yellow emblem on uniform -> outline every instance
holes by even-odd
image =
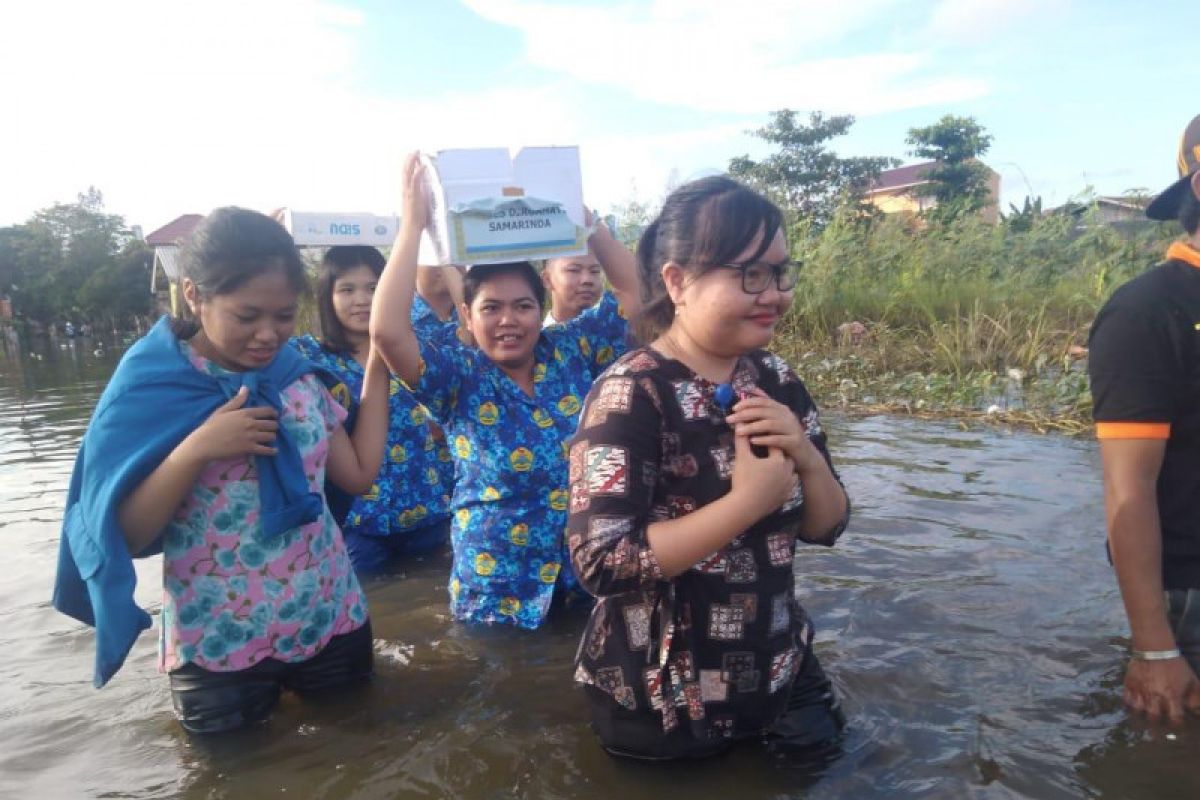
[[[500,492],[495,487],[490,486],[486,487],[481,496],[484,501],[494,501],[500,499]]]
[[[396,377],[389,380],[389,396],[393,396],[399,393],[402,387],[401,382]]]
[[[498,610],[502,615],[513,616],[517,614],[521,607],[521,603],[519,599],[514,597],[506,597],[501,599]]]
[[[351,405],[351,399],[349,389],[345,383],[336,383],[330,390],[331,396],[342,406],[348,409]]]
[[[475,559],[475,569],[478,574],[485,576],[491,575],[494,571],[496,566],[496,561],[489,553],[479,553]]]
[[[539,428],[548,428],[554,424],[553,418],[543,410],[539,408],[534,410],[532,414],[532,418]]]
[[[527,472],[532,468],[534,460],[534,455],[528,448],[520,447],[511,452],[510,457],[510,463],[513,469],[518,472]]]
[[[416,522],[421,520],[428,516],[428,509],[422,503],[412,509],[413,520]]]
[[[440,478],[436,469],[432,467],[427,467],[425,475],[425,481],[428,485],[432,486],[436,485],[440,482]]]
[[[562,489],[551,490],[549,497],[549,505],[554,510],[561,511],[566,510],[568,506],[569,496],[567,491]]]
[[[536,363],[533,373],[533,379],[535,383],[541,382],[546,378],[547,370],[545,363]]]
[[[390,460],[394,463],[404,463],[407,459],[407,452],[403,445],[398,444],[391,447],[389,453]]]
[[[466,527],[469,525],[471,518],[471,510],[466,508],[462,508],[455,512],[456,514],[457,521],[460,527]]]
[[[398,515],[398,522],[401,527],[406,528],[411,527],[414,522],[413,512],[407,509]]]
[[[452,578],[449,583],[448,587],[450,592],[453,597],[457,597],[461,588],[461,582],[456,578]]]
[[[455,451],[459,458],[466,459],[471,457],[472,450],[470,442],[464,435],[458,435],[455,439]]]
[[[602,364],[606,364],[610,362],[614,359],[615,355],[613,348],[610,346],[605,345],[598,350],[597,357],[597,363]]]
[[[493,425],[497,422],[499,414],[497,406],[491,402],[484,402],[478,409],[477,415],[480,422],[485,425],[489,426]]]
[[[539,577],[542,582],[548,584],[553,584],[556,580],[561,568],[560,564],[553,562],[543,564],[539,571]]]
[[[580,351],[584,356],[590,356],[591,352],[591,346],[589,340],[585,337],[581,337],[578,339]]]
[[[581,407],[580,399],[575,394],[569,394],[560,399],[557,405],[559,411],[566,416],[572,416],[578,413]]]
[[[364,499],[371,501],[379,500],[380,490],[378,484],[373,484],[369,490],[363,495]]]
[[[517,523],[511,527],[509,535],[512,543],[516,545],[523,546],[528,543],[529,535],[529,526],[523,523]]]
[[[410,419],[413,425],[424,425],[428,418],[428,414],[425,408],[421,405],[417,405],[410,411]]]

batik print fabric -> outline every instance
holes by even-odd
[[[781,508],[684,573],[666,580],[645,537],[648,524],[685,516],[728,493],[733,462],[733,435],[713,394],[717,386],[650,349],[639,349],[620,359],[594,384],[570,448],[569,549],[581,584],[598,597],[576,659],[576,680],[599,689],[611,699],[612,709],[643,714],[666,733],[678,730],[700,742],[758,734],[781,712],[805,650],[807,618],[794,597],[793,554],[805,503],[800,489]],[[739,360],[732,382],[740,394],[755,386],[794,411],[816,447],[829,459],[817,410],[801,382],[782,359],[758,350]]]
[[[422,374],[416,393],[443,426],[455,459],[456,471],[452,526],[453,564],[449,588],[453,616],[460,620],[538,628],[548,612],[557,584],[569,589],[576,585],[566,562],[564,532],[568,510],[566,442],[575,429],[582,402],[595,377],[620,354],[627,327],[611,294],[568,323],[543,331],[534,349],[534,395],[528,395],[477,348],[446,341],[437,346],[421,342]]]
[[[392,376],[389,388],[389,422],[387,447],[380,471],[370,490],[355,500],[344,522],[345,533],[379,537],[403,537],[406,533],[433,525],[448,518],[453,480],[453,461],[444,440],[430,423],[430,415],[398,378]],[[332,352],[310,335],[293,339],[291,344],[310,360],[333,373],[347,388],[348,399],[360,397],[365,371],[351,355]]]
[[[217,672],[244,670],[269,657],[284,662],[302,662],[316,656],[334,636],[351,632],[367,622],[366,600],[353,570],[340,532],[327,506],[321,519],[268,539],[262,537],[257,476],[252,458],[244,457],[210,462],[164,532],[164,597],[160,643],[160,668],[168,672],[189,663]],[[310,490],[322,493],[330,438],[347,414],[314,375],[307,375],[283,390],[280,423],[300,450]],[[184,343],[184,352],[198,369],[219,375],[222,368],[203,358]]]
[[[415,294],[411,310],[410,317],[414,331],[419,339],[425,339],[432,340],[447,337],[453,338],[456,334],[458,323],[457,314],[452,311],[448,320],[442,320],[433,309],[419,294]]]

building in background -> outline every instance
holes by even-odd
[[[174,313],[177,309],[179,268],[178,263],[179,249],[203,219],[203,215],[195,214],[185,214],[146,236],[144,241],[154,249],[154,262],[152,267],[151,290],[160,313]]]
[[[937,202],[935,198],[922,194],[921,189],[929,184],[927,175],[938,163],[930,161],[882,171],[864,196],[865,200],[881,210],[885,214],[901,213],[915,216],[936,207]],[[989,202],[980,210],[981,216],[990,223],[999,222],[1000,175],[988,167]]]

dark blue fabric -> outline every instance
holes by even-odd
[[[290,347],[283,346],[268,367],[220,378],[200,372],[186,359],[165,317],[126,353],[100,398],[78,452],[68,492],[53,599],[55,609],[96,628],[95,686],[101,687],[118,671],[139,633],[151,625],[150,616],[133,601],[136,576],[118,519],[118,505],[155,470],[174,448],[244,385],[250,390],[245,407],[269,406],[281,411],[280,391],[302,376],[319,370]],[[263,535],[269,538],[319,518],[325,504],[321,495],[309,491],[299,451],[281,428],[276,440],[277,456],[256,457]],[[152,555],[161,551],[161,537],[137,556]]]

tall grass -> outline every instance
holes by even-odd
[[[939,226],[893,216],[866,220],[847,211],[816,235],[797,225],[791,229],[793,247],[804,266],[791,311],[773,346],[795,362],[816,356],[834,360],[861,375],[934,374],[953,381],[991,384],[995,375],[1035,376],[1067,370],[1086,344],[1090,322],[1115,287],[1158,262],[1177,229],[1167,225],[1133,226],[1119,230],[1093,217],[1046,216],[1033,219],[1026,229],[988,224],[974,217]],[[867,325],[868,335],[855,343],[838,336],[839,325],[856,321]],[[1064,398],[1058,405],[1080,410],[1079,398]],[[851,380],[832,375],[830,386]]]

